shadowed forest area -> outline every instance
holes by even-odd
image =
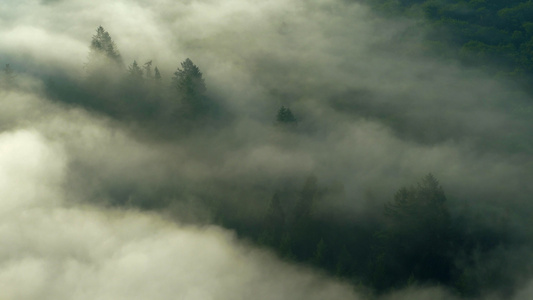
[[[73,207],[95,206],[102,210],[146,212],[183,226],[220,227],[232,231],[238,241],[267,251],[283,262],[295,264],[347,285],[362,299],[425,299],[408,293],[436,288],[441,299],[525,299],[530,295],[533,275],[532,187],[533,123],[533,6],[532,1],[452,0],[409,1],[405,0],[331,1],[289,7],[294,15],[272,23],[268,14],[259,29],[268,32],[262,36],[241,26],[243,38],[232,35],[232,27],[214,26],[212,35],[207,28],[191,38],[187,34],[190,24],[176,26],[185,32],[177,55],[166,59],[167,50],[134,45],[157,44],[158,35],[148,42],[116,34],[101,25],[81,42],[65,45],[77,51],[86,46],[85,60],[59,66],[57,58],[47,58],[47,64],[14,54],[6,55],[0,86],[8,108],[1,116],[0,127],[7,132],[26,127],[40,133],[65,160],[64,177],[57,188]],[[236,12],[236,19],[249,17]]]
[[[533,58],[532,54],[533,36],[533,2],[520,0],[512,1],[503,1],[479,0],[465,1],[460,0],[426,1],[381,0],[367,2],[381,12],[392,15],[415,16],[423,17],[426,21],[426,25],[431,29],[426,39],[428,48],[442,55],[458,57],[464,64],[484,68],[489,72],[504,78],[510,78],[528,86],[533,72]]]

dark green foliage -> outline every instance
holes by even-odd
[[[380,234],[381,251],[379,264],[383,264],[381,268],[387,273],[389,282],[380,283],[384,285],[391,285],[401,284],[403,280],[412,276],[417,280],[424,281],[433,281],[445,283],[449,282],[453,263],[450,259],[451,250],[451,220],[446,204],[446,198],[442,189],[435,177],[430,174],[425,177],[417,186],[400,189],[396,194],[393,201],[385,205],[385,215],[389,221],[386,227]]]
[[[97,59],[100,57],[105,57],[110,61],[119,65],[122,65],[122,58],[114,42],[108,32],[101,26],[99,26],[95,35],[93,36],[90,47],[89,62],[90,64],[92,60]]]
[[[137,81],[141,81],[143,78],[143,71],[138,65],[136,61],[134,59],[134,62],[128,68],[128,74],[130,79]]]
[[[158,134],[175,136],[186,134],[195,128],[199,128],[215,121],[215,112],[220,112],[219,107],[211,103],[206,95],[206,86],[202,74],[199,69],[190,59],[186,59],[177,70],[170,86],[163,84],[160,70],[150,60],[140,65],[136,60],[125,69],[122,64],[122,60],[117,48],[109,33],[100,26],[92,38],[88,62],[85,66],[88,74],[80,81],[70,78],[64,78],[47,84],[49,97],[72,103],[80,104],[88,109],[100,112],[121,120],[128,120],[149,129],[157,129]]]
[[[146,79],[153,79],[152,64],[152,60],[151,60],[147,62],[143,65],[143,73]]]
[[[276,121],[280,124],[296,124],[297,122],[297,120],[290,109],[291,108],[285,108],[283,105],[278,111],[276,118]]]
[[[337,258],[337,262],[335,266],[335,275],[341,277],[348,277],[352,275],[354,262],[352,257],[349,251],[345,245],[343,245],[341,249]]]
[[[396,193],[393,200],[386,204],[383,212],[385,219],[385,223],[375,223],[371,226],[339,222],[331,219],[323,220],[316,204],[326,198],[323,194],[326,189],[319,188],[316,176],[307,178],[301,190],[295,193],[275,193],[271,200],[260,233],[255,238],[262,244],[273,248],[281,257],[307,263],[326,270],[332,274],[372,287],[379,293],[402,287],[418,284],[443,284],[464,295],[475,296],[480,289],[492,288],[486,284],[499,286],[495,279],[512,286],[512,281],[505,281],[504,276],[495,273],[500,267],[487,268],[486,264],[494,258],[489,254],[496,250],[499,242],[495,243],[495,232],[490,230],[485,233],[486,238],[479,232],[473,233],[471,228],[458,218],[454,220],[448,211],[446,195],[435,177],[429,174],[415,186],[400,188]],[[290,202],[294,203],[294,208],[290,209]],[[286,197],[294,197],[293,201]],[[370,223],[367,219],[362,223]]]
[[[285,228],[285,214],[281,205],[279,193],[275,193],[270,203],[265,219],[263,227],[263,234],[262,239],[264,244],[271,245],[279,245],[281,236],[284,232]]]
[[[430,21],[431,32],[428,36],[428,46],[437,45],[435,51],[442,51],[442,45],[449,45],[465,64],[485,67],[490,66],[487,70],[506,75],[521,81],[524,75],[528,75],[530,80],[533,76],[533,62],[532,41],[531,20],[533,20],[533,2],[528,0],[496,1],[481,1],[477,0],[463,1],[406,0],[380,0],[376,1],[365,1],[375,8],[390,14],[416,15],[423,16]]]
[[[288,259],[295,259],[292,248],[292,241],[290,233],[284,233],[281,238],[281,241],[279,247],[279,253],[280,253],[282,257],[284,257]]]
[[[311,215],[314,203],[318,195],[318,190],[317,179],[315,176],[311,176],[306,179],[303,189],[300,194],[300,198],[296,204],[294,211],[294,224],[303,223],[308,221]]]
[[[172,78],[172,85],[176,90],[180,99],[182,107],[181,114],[182,117],[194,118],[203,115],[207,112],[207,108],[205,96],[206,88],[202,74],[197,66],[188,58],[183,62],[181,64],[181,68],[177,69]]]
[[[179,67],[172,78],[173,86],[182,96],[192,98],[196,98],[204,95],[207,90],[205,84],[202,74],[197,66],[188,58],[183,62],[181,64],[181,69]]]
[[[317,245],[313,256],[312,261],[315,265],[319,265],[323,264],[325,259],[327,248],[325,242],[323,238],[321,238]]]
[[[155,67],[154,72],[154,80],[157,80],[155,81],[160,82],[161,78],[161,75],[159,70],[158,67]]]

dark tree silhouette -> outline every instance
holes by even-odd
[[[197,66],[188,58],[183,62],[181,64],[181,69],[179,67],[172,78],[173,86],[177,91],[181,100],[183,108],[183,112],[190,117],[198,116],[206,112],[205,98],[206,86],[202,74]]]
[[[276,117],[276,121],[279,123],[288,124],[296,124],[297,122],[297,120],[290,109],[283,106],[278,110],[278,112]]]
[[[142,80],[143,76],[143,71],[139,66],[135,60],[134,61],[128,68],[128,73],[130,78],[134,80]]]
[[[158,67],[155,67],[154,72],[154,79],[159,82],[161,79],[161,75],[159,70]]]
[[[183,62],[181,64],[181,68],[178,68],[176,72],[174,72],[174,76],[172,79],[173,85],[182,96],[192,98],[196,98],[203,95],[207,91],[205,84],[202,74],[197,66],[188,58]]]
[[[450,257],[451,247],[451,220],[446,204],[446,197],[441,186],[433,175],[429,174],[416,186],[400,188],[396,193],[393,201],[385,205],[384,212],[388,222],[385,230],[380,233],[381,251],[378,252],[376,270],[379,274],[375,284],[385,286],[393,286],[399,284],[406,284],[409,278],[419,281],[434,281],[448,284],[451,274],[452,262]]]
[[[149,62],[144,63],[143,68],[143,73],[145,77],[145,78],[149,79],[153,79],[152,64],[152,60],[148,61]]]
[[[122,58],[120,54],[116,45],[107,31],[101,26],[99,26],[96,31],[96,34],[92,38],[88,60],[87,67],[89,72],[95,68],[99,68],[105,66],[123,67],[123,63]]]

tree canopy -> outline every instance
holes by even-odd
[[[108,32],[101,26],[99,26],[96,31],[96,33],[92,38],[89,55],[88,62],[87,64],[89,68],[113,65],[118,66],[123,66],[123,61],[121,56],[115,43],[112,39]]]
[[[458,56],[463,62],[469,65],[483,66],[496,65],[492,70],[504,75],[511,76],[518,80],[523,80],[524,75],[529,75],[529,80],[533,75],[533,14],[533,2],[529,0],[492,1],[484,0],[444,1],[426,0],[364,0],[379,11],[389,14],[419,15],[426,18],[433,34],[427,36],[428,46],[441,53],[445,48],[451,53]]]
[[[128,68],[129,77],[135,80],[142,80],[143,76],[143,70],[139,67],[138,63],[134,60],[134,62]]]
[[[181,68],[178,68],[172,77],[173,85],[180,94],[187,98],[196,98],[203,95],[207,91],[205,84],[202,74],[197,66],[188,58],[181,63]]]
[[[440,282],[447,282],[450,278],[452,263],[449,259],[451,248],[450,238],[451,220],[446,204],[446,197],[441,186],[433,175],[429,174],[422,179],[416,186],[404,187],[397,191],[393,200],[385,205],[384,212],[388,222],[387,227],[380,233],[382,249],[380,253],[381,257],[378,263],[382,265],[378,270],[383,271],[379,276],[383,276],[381,284],[386,285],[393,285],[403,281],[410,277],[422,281],[434,280]]]
[[[201,71],[188,57],[186,60],[181,63],[181,67],[176,70],[172,79],[172,84],[176,91],[177,91],[181,101],[183,112],[190,117],[195,117],[204,114],[207,109],[205,101],[205,93],[207,90]]]
[[[276,120],[278,123],[287,124],[296,124],[297,122],[297,120],[290,109],[291,108],[287,108],[284,106],[282,106],[278,111],[276,118]]]

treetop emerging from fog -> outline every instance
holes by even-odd
[[[116,45],[107,31],[101,26],[98,26],[96,34],[92,38],[90,48],[89,61],[88,65],[94,64],[95,60],[99,60],[104,58],[119,65],[123,64],[122,58],[118,50]]]
[[[176,72],[174,72],[174,76],[172,80],[176,89],[188,97],[195,97],[203,94],[206,90],[205,82],[199,69],[188,57],[184,62],[181,63],[181,68],[178,68]]]

